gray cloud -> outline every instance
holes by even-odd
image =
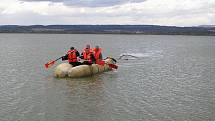
[[[72,6],[87,7],[107,7],[117,5],[128,3],[137,3],[147,1],[145,0],[19,0],[21,1],[32,2],[47,1],[55,3],[56,2],[61,2],[65,5]]]
[[[28,24],[88,24],[150,24],[169,25],[186,26],[190,26],[206,24],[215,24],[215,10],[214,6],[215,4],[215,0],[208,1],[200,0],[193,2],[193,0],[183,0],[179,2],[176,0],[103,0],[105,1],[99,0],[3,0],[0,5],[0,24],[19,24],[23,25]],[[137,4],[125,4],[127,3],[139,3]],[[40,2],[42,1],[50,1],[48,2]],[[13,7],[9,6],[13,3]],[[61,4],[54,4],[59,3]]]

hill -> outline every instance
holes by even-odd
[[[4,26],[0,26],[0,33],[50,33],[69,34],[143,34],[162,35],[206,35],[215,36],[215,27],[213,26],[208,27],[204,26],[190,27],[185,27],[169,26],[149,25],[46,25],[48,26],[40,25],[22,26],[16,25],[2,25]]]

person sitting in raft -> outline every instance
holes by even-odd
[[[87,45],[86,46],[86,47],[83,51],[80,57],[80,58],[86,60],[81,64],[89,65],[93,65],[91,64],[95,63],[95,58],[92,50],[91,49],[89,44]]]
[[[102,57],[102,52],[101,54],[102,49],[98,47],[100,46],[97,46],[99,45],[95,46],[94,50],[93,48],[94,55],[96,62],[94,63],[99,64],[103,58]]]
[[[78,51],[73,47],[71,47],[70,50],[68,50],[67,54],[61,59],[64,60],[68,60],[68,61],[73,67],[81,65],[81,62],[78,62],[78,58],[80,55]]]

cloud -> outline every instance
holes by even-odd
[[[143,0],[128,1],[118,0],[109,4],[104,4],[106,3],[101,1],[93,0],[86,2],[91,4],[96,3],[97,7],[93,7],[88,4],[87,6],[83,4],[81,7],[73,6],[69,6],[68,3],[63,2],[59,2],[60,0],[49,1],[41,0],[38,2],[31,0],[33,2],[21,2],[18,0],[1,0],[0,9],[0,24],[64,24],[146,24],[167,25],[186,26],[190,26],[206,24],[215,24],[215,0],[211,0],[207,1],[203,0],[195,0],[195,2],[192,0],[181,0],[179,3],[178,0],[145,0],[144,2],[140,2]],[[75,1],[71,0],[70,4]],[[80,2],[84,1],[76,0]],[[80,5],[79,3],[75,3],[78,5]],[[111,0],[107,1],[110,2]]]
[[[64,3],[62,4],[70,6],[85,7],[106,7],[118,5],[129,3],[137,3],[146,1],[144,0],[20,0],[23,1],[32,2],[32,1],[36,2],[41,1],[46,1],[54,3]]]

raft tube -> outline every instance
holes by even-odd
[[[63,63],[58,65],[55,69],[54,74],[55,77],[60,78],[70,77],[71,78],[76,78],[90,76],[100,73],[112,70],[108,65],[109,64],[113,64],[117,63],[112,59],[110,58],[103,60],[108,64],[100,65],[96,64],[88,65],[82,65],[74,67],[72,67],[72,65],[67,63]]]

